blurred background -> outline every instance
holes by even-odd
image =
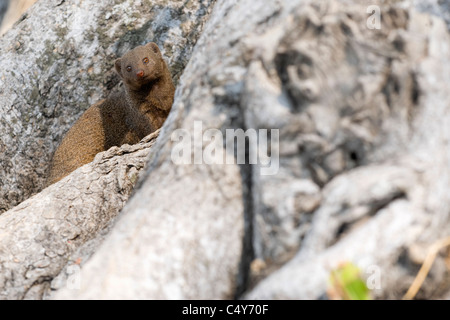
[[[0,0],[0,35],[4,34],[20,17],[30,6],[36,2],[36,0]]]

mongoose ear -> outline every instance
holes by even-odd
[[[147,44],[146,47],[153,51],[156,54],[160,54],[160,50],[156,43],[152,42],[151,42]]]
[[[121,67],[121,60],[120,58],[116,60],[115,63],[115,68],[117,72],[120,76],[122,76]]]

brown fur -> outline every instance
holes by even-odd
[[[124,144],[135,144],[143,138],[161,127],[167,117],[173,103],[175,88],[170,73],[158,47],[155,43],[150,43],[144,46],[140,46],[130,51],[121,58],[116,60],[115,67],[124,82],[125,90],[91,106],[71,128],[54,154],[48,180],[48,185],[55,183],[79,167],[92,161],[97,153],[107,150],[113,146],[120,146]]]

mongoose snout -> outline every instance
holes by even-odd
[[[138,78],[143,78],[144,76],[144,72],[145,71],[141,70],[139,71],[138,71],[136,75],[137,75]]]

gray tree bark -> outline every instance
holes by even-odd
[[[0,139],[0,214],[43,189],[52,153],[70,127],[89,106],[103,98],[113,89],[118,89],[120,81],[113,68],[114,60],[133,47],[154,40],[160,47],[169,64],[176,83],[186,64],[214,1],[114,1],[49,0],[40,1],[30,8],[20,21],[0,39]]]
[[[133,47],[151,41],[157,42],[167,60],[175,82],[179,79],[215,1],[190,2],[186,1],[75,1],[41,1],[32,7],[15,26],[0,39],[1,65],[0,80],[0,213],[4,212],[43,189],[52,154],[66,132],[86,108],[113,90],[119,90],[120,84],[113,67],[115,59]],[[78,255],[80,262],[90,255],[129,196],[149,149],[149,145],[140,147],[145,153],[124,149],[107,151],[112,154],[133,152],[130,156],[104,164],[95,169],[88,167],[74,173],[75,178],[49,188],[20,206],[1,215],[2,243],[0,252],[1,298],[7,299],[47,297],[65,278],[61,270],[75,263],[76,259],[70,260],[71,254]],[[93,171],[103,171],[104,177]]]
[[[448,234],[449,204],[445,191],[448,184],[447,153],[443,147],[448,136],[445,109],[448,104],[448,31],[442,20],[420,14],[414,6],[401,6],[395,2],[379,4],[383,20],[381,31],[367,28],[367,4],[355,1],[347,4],[340,1],[275,1],[258,4],[253,1],[225,2],[217,6],[188,67],[184,72],[173,115],[180,120],[168,129],[184,128],[191,130],[194,119],[202,120],[207,128],[280,129],[280,142],[270,147],[280,152],[280,171],[274,176],[261,176],[259,166],[240,166],[244,197],[242,213],[247,223],[242,249],[241,268],[237,284],[247,289],[246,298],[320,298],[326,296],[327,282],[331,270],[346,261],[356,263],[364,272],[379,271],[381,282],[371,293],[377,298],[401,298],[411,283],[429,245]],[[160,164],[151,166],[146,174],[147,181],[124,211],[123,227],[115,230],[80,274],[85,284],[80,291],[62,291],[59,298],[134,297],[139,292],[147,298],[182,298],[227,297],[223,295],[211,295],[210,286],[196,287],[189,270],[208,269],[201,274],[208,279],[217,279],[213,274],[225,260],[202,262],[208,255],[199,253],[200,248],[176,244],[162,256],[171,263],[164,264],[151,252],[161,252],[162,244],[178,233],[175,226],[165,233],[145,229],[136,235],[136,225],[167,225],[168,221],[179,221],[186,234],[193,234],[198,224],[190,224],[184,219],[201,215],[200,225],[216,226],[210,215],[217,211],[213,205],[171,213],[172,203],[162,203],[153,195],[151,183],[173,171],[187,170],[174,165],[169,158],[173,143],[167,141],[160,154]],[[432,276],[421,290],[422,297],[437,297],[449,288],[444,258],[440,256],[432,270]],[[200,172],[209,170],[198,164],[190,173],[187,185],[203,186],[208,182]],[[161,185],[173,197],[182,199],[192,193],[174,183]],[[137,220],[142,214],[141,196],[161,214],[148,215],[145,220]],[[198,234],[199,239],[207,238],[217,248],[216,238],[206,232]],[[138,234],[154,235],[154,243],[143,245],[145,237]],[[221,216],[230,216],[231,200]],[[223,232],[237,231],[223,222]],[[190,261],[181,269],[177,268],[177,261]],[[144,250],[144,254],[130,257],[130,252]],[[212,174],[222,172],[223,168],[213,166]],[[221,186],[228,188],[228,179],[221,179]],[[134,244],[132,251],[124,245],[123,241]],[[177,248],[183,248],[184,254],[177,258]],[[176,280],[170,281],[165,274],[173,275]],[[192,255],[201,260],[192,263]],[[145,279],[153,280],[138,286]],[[135,273],[130,269],[140,265]],[[430,129],[430,121],[437,124]]]
[[[64,268],[79,264],[88,258],[100,241],[127,200],[138,178],[138,174],[145,166],[149,151],[159,133],[159,130],[138,144],[131,146],[114,147],[105,152],[98,154],[93,162],[76,170],[73,174],[48,188],[0,216],[0,298],[13,299],[39,299],[50,294],[51,290],[57,289],[63,279],[58,276]]]

